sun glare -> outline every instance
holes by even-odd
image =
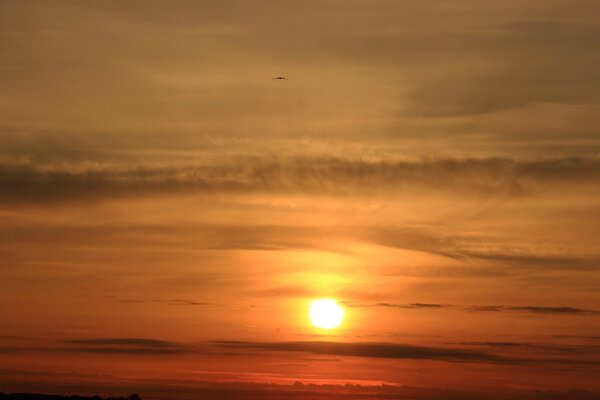
[[[329,299],[320,299],[312,302],[310,308],[309,316],[313,325],[319,328],[326,329],[332,329],[337,327],[341,324],[344,314],[344,310],[335,300]]]

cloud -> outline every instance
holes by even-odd
[[[540,254],[520,252],[515,249],[505,249],[505,252],[497,251],[487,251],[484,249],[471,250],[461,249],[460,254],[464,257],[468,257],[510,263],[514,265],[518,265],[533,266],[537,265],[549,269],[556,267],[564,267],[574,269],[595,269],[597,264],[597,260],[591,260],[580,258],[575,255]]]
[[[183,299],[143,299],[121,298],[114,298],[114,301],[118,303],[133,304],[138,304],[151,303],[167,305],[172,306],[206,306],[212,304],[210,303],[197,301],[193,300]]]
[[[112,345],[135,346],[147,347],[160,348],[166,348],[171,347],[175,345],[175,343],[161,340],[144,338],[101,338],[97,339],[80,339],[67,341],[67,343],[77,344],[94,345]]]
[[[549,344],[541,343],[507,341],[464,341],[462,342],[448,342],[448,344],[469,346],[486,347],[504,350],[520,351],[529,349],[537,351],[566,354],[572,355],[576,354],[581,355],[589,355],[598,351],[593,346],[581,345],[568,345],[548,343]]]
[[[213,344],[219,347],[230,349],[255,351],[294,352],[302,352],[323,355],[392,359],[428,360],[464,363],[485,363],[499,365],[524,366],[541,366],[550,367],[559,366],[572,369],[595,367],[600,367],[600,360],[588,358],[591,350],[582,348],[547,345],[537,345],[521,344],[514,342],[474,342],[457,343],[464,346],[483,346],[502,351],[501,355],[475,348],[422,346],[407,344],[375,342],[351,342],[313,341],[273,342],[228,341],[214,341]],[[582,358],[544,358],[531,352],[537,350],[574,355],[579,354]],[[510,356],[506,353],[511,349]]]
[[[167,300],[154,300],[154,302],[163,303],[168,305],[181,306],[205,306],[210,304],[211,303],[204,302],[200,302],[191,300],[179,299],[169,299]]]
[[[379,224],[375,226],[362,226],[361,238],[366,241],[398,249],[416,250],[446,257],[459,261],[483,261],[475,263],[461,263],[459,267],[447,266],[440,268],[433,265],[418,270],[401,264],[387,268],[390,275],[422,274],[426,273],[446,276],[457,275],[506,276],[510,266],[513,271],[531,269],[547,271],[557,270],[582,271],[594,271],[597,267],[599,258],[593,248],[587,251],[573,251],[572,246],[552,246],[546,243],[527,240],[532,238],[503,236],[489,232],[466,233],[460,230],[446,231],[425,226],[417,227]],[[464,220],[489,218],[515,199],[491,196],[491,204],[484,199],[476,202],[462,215],[455,217]],[[595,216],[598,211],[588,208],[585,212]],[[549,219],[558,216],[554,214],[545,216]],[[555,201],[560,199],[563,193],[555,196]],[[566,198],[565,203],[571,201]]]
[[[600,26],[594,23],[523,20],[519,23],[466,25],[456,28],[450,26],[433,28],[427,31],[385,33],[361,38],[356,46],[346,46],[348,56],[352,57],[358,45],[380,61],[382,56],[389,65],[402,65],[401,70],[411,77],[406,97],[407,107],[406,113],[434,117],[462,116],[491,113],[521,107],[538,102],[584,105],[589,104],[597,105],[600,101],[597,91],[589,88],[600,88],[600,80],[595,72],[598,60],[596,55],[599,49]]]
[[[508,342],[502,341],[504,342],[492,341],[489,341],[485,342],[465,342],[453,343],[456,344],[466,345],[473,346],[480,346],[501,347],[522,347],[529,346],[529,344],[518,342]]]
[[[382,159],[370,161],[354,159],[306,157],[302,158],[248,158],[239,160],[236,164],[219,163],[209,166],[182,165],[166,167],[99,165],[60,163],[41,165],[28,162],[3,162],[0,166],[0,202],[56,202],[83,199],[89,200],[128,196],[142,196],[152,194],[189,194],[300,193],[339,194],[381,194],[414,190],[447,191],[462,195],[524,195],[540,190],[571,188],[581,190],[584,183],[593,187],[600,179],[600,158],[563,158],[547,160],[520,160],[504,158],[443,159],[412,162]]]
[[[32,338],[27,336],[9,335],[0,335],[0,341],[3,340],[11,340],[9,341],[16,340],[27,340]]]
[[[454,348],[430,347],[401,344],[368,342],[350,343],[315,341],[277,342],[254,342],[232,341],[217,341],[213,342],[218,346],[227,348],[278,351],[305,352],[326,355],[397,359],[423,359],[459,362],[488,362],[502,364],[518,363],[518,361],[509,359],[479,351],[474,351]]]
[[[143,338],[96,338],[92,339],[82,339],[68,340],[63,342],[73,346],[59,350],[64,351],[88,353],[123,354],[142,355],[164,355],[185,353],[189,350],[182,345],[177,343],[155,339]]]
[[[279,297],[277,296],[288,297],[311,296],[316,294],[315,290],[311,290],[309,287],[294,285],[287,285],[289,286],[284,286],[265,289],[257,290],[251,292],[252,294],[256,294],[262,296],[272,296]]]
[[[384,302],[368,304],[362,303],[356,303],[349,301],[343,301],[344,305],[351,307],[384,307],[404,309],[436,309],[454,306],[446,304],[426,303],[392,303]]]
[[[378,303],[374,305],[380,307],[391,307],[409,309],[434,309],[446,307],[449,307],[449,305],[436,304],[430,303],[422,303],[400,304],[382,303]]]
[[[522,306],[486,305],[467,306],[465,310],[479,312],[521,312],[546,315],[600,315],[600,311],[570,307],[556,307],[534,306]]]
[[[346,302],[345,304],[350,307],[379,307],[403,309],[430,309],[457,308],[473,312],[519,312],[546,315],[600,315],[600,311],[566,306],[551,307],[526,305],[522,306],[492,305],[471,305],[467,306],[461,305],[426,303],[390,303],[384,302],[368,304],[362,304],[358,303]]]

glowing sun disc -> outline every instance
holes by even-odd
[[[313,325],[319,328],[326,329],[332,329],[337,327],[341,324],[344,314],[344,310],[335,300],[329,299],[320,299],[312,302],[310,308],[309,316]]]

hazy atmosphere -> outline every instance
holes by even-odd
[[[600,391],[600,2],[589,0],[287,0],[59,1],[0,0],[0,391],[95,394],[140,393],[144,399],[296,398],[302,391],[319,392],[319,398],[380,398],[441,399],[525,399],[533,391],[569,391],[574,397]],[[334,314],[314,306],[317,299],[330,299]]]

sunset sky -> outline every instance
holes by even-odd
[[[517,396],[533,390],[600,390],[600,2],[593,0],[127,0],[53,1],[1,0],[0,11],[0,391],[119,394],[137,391],[145,398],[190,398],[207,391],[220,400],[241,388],[260,399],[264,390],[287,393],[296,381],[343,398],[336,385],[352,384],[358,393],[383,384],[423,388],[416,399],[443,399],[458,391]],[[308,316],[312,300],[333,299],[345,310],[342,324],[332,330],[315,327]]]

